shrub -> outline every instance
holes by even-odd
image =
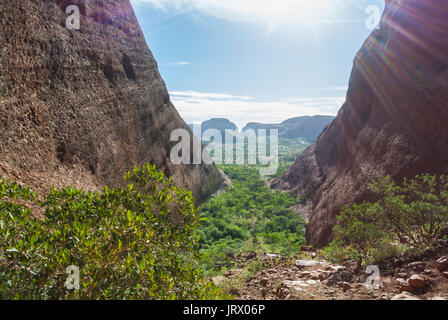
[[[335,240],[324,251],[329,258],[335,260],[347,257],[355,258],[359,263],[371,261],[380,261],[404,251],[404,246],[410,249],[419,249],[432,246],[443,228],[448,225],[448,178],[444,176],[432,176],[427,174],[417,176],[411,180],[405,179],[402,185],[398,185],[388,176],[369,184],[370,189],[377,194],[380,200],[374,204],[365,202],[361,204],[356,204],[349,208],[344,208],[338,218],[338,224],[334,229]]]
[[[198,236],[197,231],[199,216],[191,193],[176,186],[153,166],[146,165],[141,169],[136,168],[125,177],[129,184],[124,188],[110,189],[106,187],[101,193],[86,192],[68,187],[61,190],[53,190],[41,200],[28,188],[0,179],[0,286],[0,296],[4,299],[195,299],[220,297],[220,293],[202,279],[202,271],[198,264]],[[80,290],[68,290],[65,285],[67,277],[66,268],[71,265],[80,267]],[[32,207],[40,207],[44,212],[44,219],[33,218]]]
[[[353,207],[344,209],[338,217],[338,224],[334,229],[335,237],[353,249],[354,257],[358,262],[360,266],[362,262],[368,260],[371,256],[371,249],[379,247],[386,235],[384,231],[378,223],[378,205],[365,202],[359,205],[355,204]]]
[[[381,199],[378,203],[381,208],[380,214],[384,228],[393,234],[399,242],[414,247],[431,246],[437,238],[438,234],[444,227],[448,225],[448,177],[444,176],[433,176],[426,174],[417,176],[411,180],[405,179],[402,186],[395,184],[390,177],[383,178],[370,185],[371,189],[379,195]]]
[[[339,263],[346,260],[351,259],[356,259],[356,254],[353,250],[348,247],[346,242],[339,239],[334,239],[328,246],[323,249],[323,255],[325,259],[333,263]]]

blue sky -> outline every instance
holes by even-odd
[[[354,56],[371,31],[366,24],[375,21],[376,13],[370,6],[376,6],[381,13],[384,8],[384,0],[131,0],[148,43],[159,64],[160,71],[171,94],[172,101],[187,123],[198,123],[213,117],[225,117],[236,123],[240,128],[248,122],[278,123],[291,117],[316,114],[336,115],[344,101]]]

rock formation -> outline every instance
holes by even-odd
[[[331,116],[305,116],[303,117],[298,117],[286,120],[280,124],[270,124],[250,123],[245,126],[242,131],[251,130],[257,131],[263,129],[269,132],[269,130],[276,129],[278,130],[280,138],[293,139],[304,138],[307,142],[312,143],[317,139],[319,135],[326,126],[333,121],[335,117]]]
[[[176,183],[192,190],[196,197],[202,199],[219,188],[221,178],[215,166],[197,165],[174,166],[169,159],[171,147],[178,142],[170,142],[170,134],[175,129],[188,128],[173,106],[152,54],[147,45],[129,0],[0,0],[0,174],[38,189],[48,190],[53,184],[59,187],[69,184],[91,190],[95,190],[105,185],[114,186],[121,184],[124,173],[135,165],[140,165],[149,162],[171,175]],[[67,13],[66,8],[70,5],[77,5],[81,15],[79,30],[66,28]]]
[[[341,207],[365,200],[374,200],[367,190],[367,182],[388,174],[398,181],[422,173],[440,174],[448,172],[448,2],[444,0],[388,0],[379,28],[370,35],[355,58],[346,101],[335,120],[325,129],[315,144],[310,147],[285,174],[272,183],[273,187],[288,190],[295,190],[301,195],[305,194],[310,197],[308,207],[312,212],[307,231],[307,238],[313,244],[320,247],[328,243],[331,238],[332,230]]]
[[[208,130],[217,130],[220,132],[223,137],[225,137],[226,131],[227,130],[233,131],[234,132],[238,132],[238,127],[233,123],[230,120],[222,118],[214,118],[209,120],[202,122],[201,127],[201,133],[203,134]]]

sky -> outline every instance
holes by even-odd
[[[159,65],[160,72],[166,83],[174,105],[187,123],[200,123],[211,118],[227,118],[242,128],[247,122],[279,123],[289,118],[310,115],[336,115],[344,102],[354,57],[376,24],[384,8],[384,0],[131,0],[148,44]]]

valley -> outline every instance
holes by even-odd
[[[294,192],[282,192],[271,190],[260,176],[256,166],[236,166],[219,166],[233,183],[224,193],[213,196],[209,202],[201,206],[201,222],[199,228],[200,261],[204,268],[205,275],[226,293],[238,300],[441,300],[447,300],[448,288],[448,232],[440,230],[430,245],[404,245],[399,249],[394,239],[374,234],[372,228],[365,219],[360,230],[347,232],[343,237],[352,237],[341,248],[338,243],[344,238],[339,238],[333,243],[323,249],[309,247],[305,238],[306,222],[290,207],[307,204],[308,195],[299,196]],[[363,243],[370,255],[357,256],[355,243]],[[444,214],[440,221],[447,221],[446,208],[443,204]],[[393,247],[389,247],[388,240],[394,241]],[[353,221],[357,228],[359,221]],[[380,246],[374,247],[379,240]],[[359,263],[357,257],[362,257]]]
[[[448,2],[440,0],[287,1],[281,0],[252,1],[100,0],[2,0],[0,6],[0,300],[306,300],[448,300],[448,6]],[[216,315],[217,308],[194,309],[190,302],[188,312]],[[77,23],[67,25],[67,16]]]
[[[242,166],[222,166],[223,170],[232,181],[233,186],[227,189],[225,193],[215,196],[208,202],[201,206],[201,224],[199,230],[201,253],[201,260],[205,267],[206,274],[218,274],[232,267],[232,257],[242,253],[264,251],[290,256],[296,254],[302,246],[306,245],[305,234],[305,221],[289,208],[298,204],[304,200],[297,198],[295,194],[271,191],[264,180],[260,177],[256,167]]]

